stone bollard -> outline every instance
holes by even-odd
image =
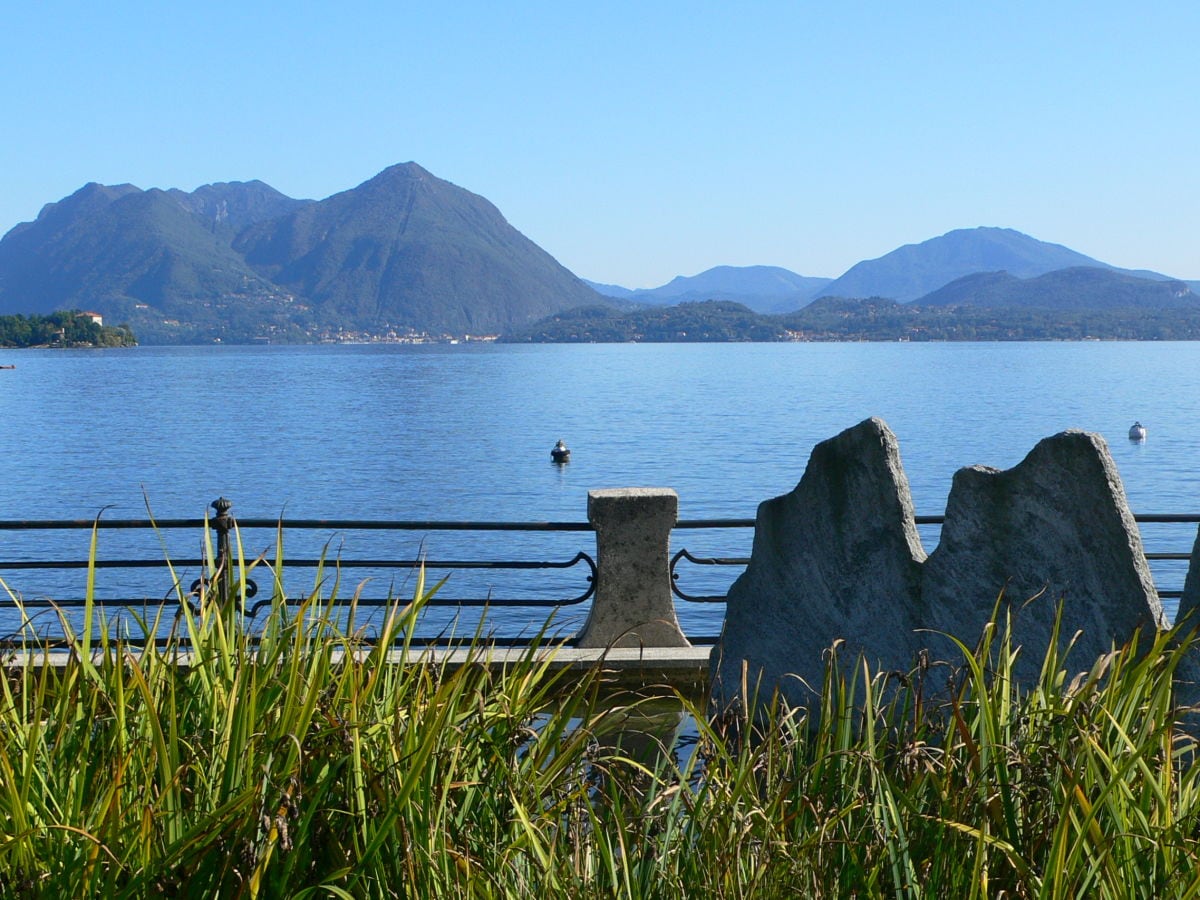
[[[669,536],[678,514],[678,495],[671,489],[629,488],[590,491],[588,495],[588,518],[597,534],[597,576],[596,591],[588,619],[577,637],[577,646],[581,648],[626,647],[685,647],[691,645],[680,629],[674,609],[669,568]]]

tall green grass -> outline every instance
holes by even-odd
[[[219,896],[226,897],[1194,897],[1200,892],[1200,789],[1194,739],[1180,727],[1172,676],[1193,643],[1176,633],[1117,649],[1076,677],[1056,648],[1047,651],[1039,683],[1021,688],[1011,678],[1015,650],[1002,621],[989,626],[976,645],[961,645],[952,690],[933,702],[918,670],[902,677],[843,662],[831,648],[820,705],[754,717],[735,711],[709,721],[702,702],[673,698],[693,720],[696,744],[656,747],[644,737],[661,707],[649,694],[614,694],[599,671],[569,676],[552,665],[553,648],[535,648],[507,667],[486,666],[487,642],[477,636],[470,665],[427,659],[410,641],[427,589],[389,609],[374,641],[357,625],[356,595],[340,598],[335,561],[306,596],[285,597],[282,546],[274,569],[239,559],[237,575],[180,607],[177,622],[142,621],[146,636],[171,628],[166,646],[138,646],[114,637],[90,601],[73,644],[63,665],[39,665],[33,629],[0,678],[0,896],[85,897]],[[252,635],[245,626],[243,585],[251,574],[273,585],[270,610]]]

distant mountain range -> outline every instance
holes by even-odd
[[[1110,269],[1114,267],[1057,244],[1040,241],[1012,229],[981,227],[956,230],[918,244],[902,246],[879,258],[858,263],[822,290],[823,296],[860,297],[886,297],[902,302],[914,301],[959,278],[981,272],[1005,272],[1017,278],[1027,278],[1066,268],[1087,267]],[[1152,279],[1164,280],[1166,276],[1148,272],[1130,273]]]
[[[805,276],[774,266],[718,267],[653,288],[637,290],[581,281],[508,223],[491,203],[410,163],[390,167],[357,187],[319,201],[291,199],[260,181],[217,183],[190,192],[88,184],[67,198],[46,205],[34,221],[17,225],[0,240],[0,314],[44,314],[69,307],[99,312],[111,324],[128,323],[145,343],[272,340],[289,341],[369,339],[410,334],[528,334],[540,320],[582,308],[688,305],[682,325],[654,316],[640,321],[648,328],[711,334],[735,334],[747,313],[782,314],[804,308],[820,297],[881,298],[931,309],[1001,308],[1051,310],[1192,309],[1200,282],[1182,282],[1155,272],[1121,270],[1065,247],[1002,228],[962,229],[859,263],[836,279]],[[749,308],[745,313],[725,307],[690,308],[697,301],[733,302]],[[775,326],[754,326],[756,334],[774,333]]]
[[[765,313],[790,311],[799,308],[820,294],[833,280],[828,278],[802,276],[783,268],[771,266],[754,266],[744,267],[718,266],[694,276],[679,276],[659,288],[631,290],[617,286],[584,281],[599,293],[611,297],[655,305],[665,305],[714,299],[736,301],[756,311]]]
[[[982,273],[1005,273],[1017,280],[1071,268],[1093,268],[1109,270],[1152,281],[1175,280],[1148,270],[1123,270],[1060,245],[1041,241],[1009,228],[979,227],[952,231],[924,242],[902,246],[879,258],[858,263],[836,279],[800,276],[786,269],[762,266],[714,268],[691,277],[677,277],[659,288],[632,290],[614,285],[587,282],[601,294],[652,303],[671,303],[712,299],[736,301],[762,314],[797,310],[819,297],[887,298],[902,302],[916,301],[958,279]],[[1188,282],[1193,289],[1200,290],[1200,282]]]
[[[1096,340],[1200,340],[1200,297],[1183,282],[1158,282],[1100,269],[1077,267],[1027,279],[987,274],[968,276],[917,301],[903,304],[888,298],[863,299],[823,297],[789,314],[763,315],[735,302],[715,300],[621,310],[604,307],[581,308],[556,314],[503,338],[512,342],[582,343],[587,342],[827,341]]]

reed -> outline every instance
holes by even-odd
[[[41,646],[31,628],[0,679],[0,895],[20,897],[282,896],[387,897],[1193,897],[1200,893],[1200,769],[1173,690],[1174,671],[1193,650],[1192,638],[1173,632],[1117,649],[1076,676],[1056,644],[1046,651],[1039,683],[1020,689],[1010,676],[1016,655],[1007,622],[998,618],[971,647],[961,643],[950,689],[931,701],[927,668],[900,676],[842,662],[831,647],[821,701],[811,709],[708,717],[701,703],[676,695],[672,702],[694,722],[695,746],[645,739],[661,702],[647,693],[615,695],[599,671],[569,678],[533,649],[506,669],[423,660],[411,641],[417,617],[432,591],[419,578],[413,599],[391,605],[372,640],[359,624],[355,592],[343,598],[335,559],[302,597],[286,596],[281,540],[273,570],[238,553],[233,595],[206,589],[171,622],[139,619],[143,638],[170,629],[165,647],[117,638],[89,599],[79,634],[61,617],[74,649],[63,667],[29,663]],[[243,585],[251,573],[272,584],[270,612],[253,632],[245,626]],[[483,634],[471,644],[478,662],[489,653]]]

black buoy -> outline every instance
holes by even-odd
[[[551,451],[552,460],[557,463],[564,463],[569,461],[571,452],[567,447],[564,442],[560,439]]]

